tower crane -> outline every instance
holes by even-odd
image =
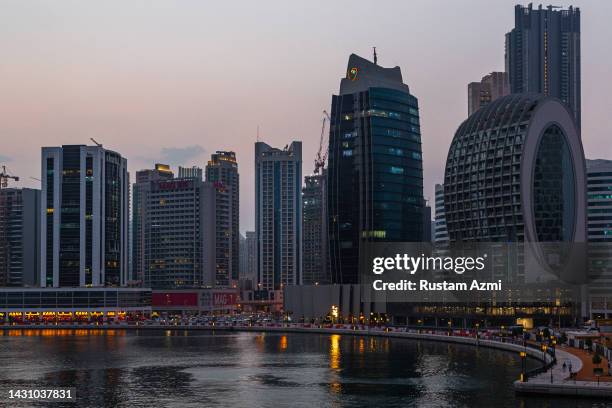
[[[0,189],[3,188],[7,188],[8,186],[8,180],[11,179],[15,181],[19,181],[19,177],[9,174],[6,169],[6,166],[2,165],[2,170],[0,173]]]
[[[322,126],[321,131],[319,148],[315,158],[314,167],[314,174],[318,174],[325,166],[328,154],[328,147],[325,141],[325,135],[326,123],[331,121],[330,117],[326,110],[322,110],[324,115],[322,121]]]

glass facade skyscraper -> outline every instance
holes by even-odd
[[[42,153],[41,230],[41,274],[40,283],[42,287],[111,286],[121,286],[127,284],[129,270],[128,257],[129,200],[128,196],[129,180],[127,161],[117,153],[99,146],[68,145],[60,147],[43,147]]]
[[[363,242],[419,242],[423,240],[423,177],[420,128],[417,98],[410,94],[409,87],[403,83],[400,68],[384,68],[353,54],[349,58],[346,77],[341,80],[340,93],[332,97],[329,150],[328,179],[328,205],[331,275],[332,283],[358,283],[358,268],[360,249]]]

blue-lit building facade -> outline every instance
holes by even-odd
[[[417,98],[410,94],[409,87],[403,83],[400,67],[385,68],[353,54],[349,58],[346,77],[341,80],[340,93],[332,97],[329,149],[328,180],[328,206],[331,276],[332,282],[342,284],[358,283],[358,268],[360,248],[364,242],[419,242],[423,240],[423,177],[420,128]]]

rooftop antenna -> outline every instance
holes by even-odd
[[[376,66],[377,64],[377,59],[376,46],[374,46],[373,49],[373,61]]]
[[[90,138],[91,141],[99,147],[102,147],[102,144],[98,143],[94,138]]]
[[[257,132],[256,134],[257,138],[257,142],[261,141],[259,139],[259,125],[257,125]]]

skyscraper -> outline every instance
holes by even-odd
[[[164,164],[156,164],[154,169],[149,169],[141,170],[136,172],[136,181],[132,188],[132,195],[133,199],[132,208],[132,239],[131,243],[132,249],[133,276],[130,278],[140,282],[144,282],[145,259],[145,240],[147,237],[145,234],[145,223],[147,212],[147,204],[148,196],[151,190],[152,183],[164,180],[170,180],[174,178],[173,173],[168,165]]]
[[[0,190],[0,286],[36,286],[39,277],[40,259],[39,237],[40,233],[40,190],[24,188],[5,188]]]
[[[473,114],[459,126],[450,147],[446,164],[444,190],[445,217],[450,242],[467,241],[494,242],[558,242],[569,241],[586,242],[584,154],[571,113],[558,99],[534,94],[513,94],[499,99]]]
[[[255,182],[257,253],[258,287],[263,290],[279,290],[285,285],[295,285],[300,283],[302,267],[302,207],[301,198],[302,168],[302,143],[295,141],[283,149],[276,149],[262,142],[255,143]]]
[[[136,173],[137,182],[134,186],[134,214],[137,220],[134,225],[135,273],[141,276],[145,286],[154,289],[163,289],[208,287],[214,285],[214,259],[215,237],[214,231],[215,215],[215,194],[213,185],[202,180],[202,170],[190,168],[188,174],[179,170],[179,174],[194,176],[174,178],[168,166],[157,164],[155,170],[143,170]]]
[[[41,260],[40,283],[42,287],[113,286],[124,286],[129,278],[128,251],[129,200],[128,196],[129,176],[127,170],[127,160],[115,152],[105,149],[101,146],[67,145],[60,147],[42,147],[41,234]]]
[[[215,207],[216,220],[215,224],[216,236],[216,267],[215,286],[226,287],[237,283],[239,276],[239,181],[238,166],[234,152],[228,151],[217,151],[208,162],[206,169],[206,180],[214,185],[216,192]]]
[[[587,198],[588,210],[589,268],[590,283],[589,287],[590,307],[589,318],[612,318],[612,195],[612,160],[586,160],[588,182],[587,183],[588,194]]]
[[[327,172],[324,168],[321,174],[305,176],[305,184],[302,191],[303,213],[303,273],[302,284],[323,284],[330,283],[329,268],[327,218]]]
[[[410,94],[408,85],[403,83],[400,67],[384,68],[353,54],[349,58],[346,77],[341,80],[339,95],[332,96],[328,174],[328,207],[331,272],[332,283],[358,283],[358,264],[361,244],[365,242],[423,241],[423,180],[420,127],[417,98]]]
[[[468,116],[475,112],[477,110],[502,96],[508,95],[510,92],[507,73],[503,72],[491,72],[491,73],[483,77],[480,82],[473,82],[468,84]]]
[[[505,62],[512,93],[537,93],[557,97],[571,108],[579,131],[581,123],[580,13],[579,8],[570,7],[565,10],[550,5],[544,10],[541,5],[534,10],[531,3],[526,7],[519,5],[515,6],[515,26],[506,36],[506,45]]]

